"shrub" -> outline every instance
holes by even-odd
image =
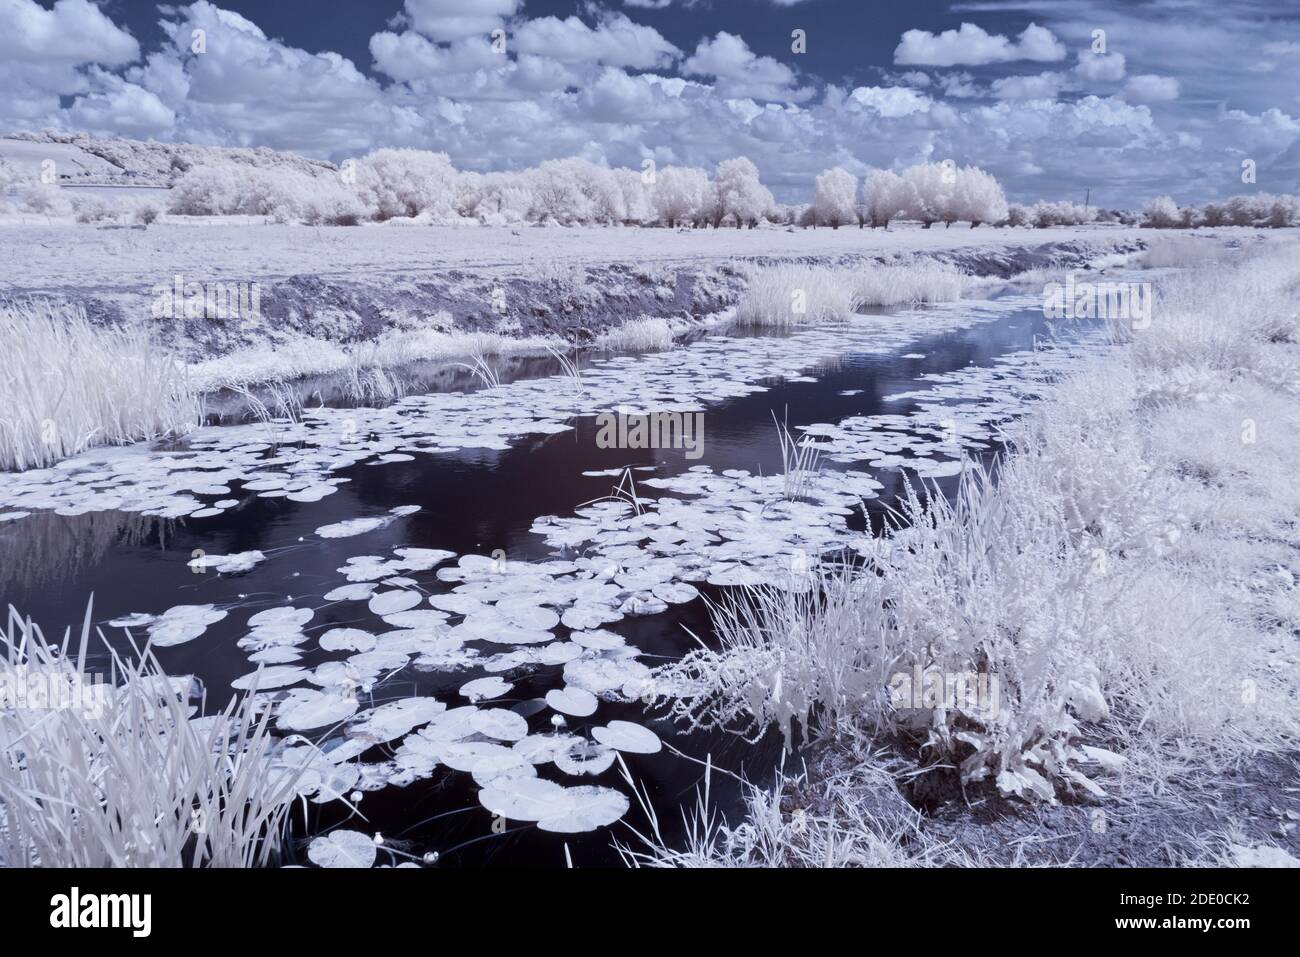
[[[268,725],[271,709],[257,719],[252,693],[215,716],[192,718],[188,678],[177,682],[165,675],[151,654],[133,666],[120,659],[99,633],[111,656],[112,671],[99,693],[77,702],[85,707],[35,708],[19,702],[0,703],[0,867],[249,867],[270,865],[278,855],[305,762],[317,749],[308,747],[292,758],[275,746]],[[95,689],[95,678],[86,668],[92,613],[88,606],[78,646],[70,648],[71,633],[65,633],[61,646],[46,640],[39,628],[10,609],[6,632],[0,633],[0,688],[27,687],[34,675],[46,674],[61,687]]]
[[[385,220],[397,217],[424,216],[436,222],[446,221],[453,216],[456,197],[456,172],[446,154],[412,149],[380,149],[356,162],[356,191],[363,205],[376,219]]]
[[[8,344],[0,381],[0,468],[20,470],[48,465],[89,446],[123,444],[183,433],[200,424],[199,403],[180,362],[160,351],[142,328],[107,328],[93,324],[79,306],[56,306],[44,301],[0,307],[0,339]]]

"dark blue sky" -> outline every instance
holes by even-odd
[[[723,31],[742,34],[755,53],[773,57],[827,81],[849,86],[879,82],[880,68],[891,68],[893,52],[903,31],[914,28],[937,32],[957,27],[972,14],[951,11],[945,0],[807,0],[794,6],[777,7],[767,0],[705,0],[690,7],[672,6],[662,9],[627,7],[616,1],[602,5],[608,11],[619,11],[655,28],[681,49],[691,52],[701,37]],[[219,4],[256,22],[268,36],[314,53],[333,51],[351,59],[358,68],[374,76],[368,40],[402,11],[402,0],[225,0]],[[102,6],[148,48],[162,41],[157,3],[146,0],[110,0]],[[571,0],[527,0],[521,12],[528,17],[583,15],[593,4]],[[990,32],[1017,33],[1036,18],[1023,12],[982,12],[977,19]],[[797,27],[808,32],[808,53],[797,57],[790,52],[790,32]],[[41,0],[48,8],[54,1]]]

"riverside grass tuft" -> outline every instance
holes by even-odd
[[[107,328],[91,322],[81,307],[38,300],[0,307],[0,342],[4,343],[5,358],[0,370],[0,469],[19,470],[44,467],[92,446],[119,445],[183,434],[199,426],[202,408],[183,364],[159,349],[142,327]]]
[[[64,687],[99,690],[96,708],[84,707],[89,697],[48,708],[50,702],[0,701],[0,867],[249,867],[270,865],[278,860],[305,763],[278,750],[269,728],[270,710],[257,716],[253,692],[210,717],[192,716],[188,680],[166,676],[147,648],[134,665],[118,656],[98,632],[110,662],[102,685],[88,667],[92,629],[90,605],[75,646],[70,628],[58,643],[46,639],[39,627],[10,608],[0,659],[0,688],[14,688],[40,675]],[[291,752],[310,757],[315,748]]]

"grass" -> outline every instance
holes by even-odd
[[[501,384],[496,366],[489,362],[483,354],[477,353],[471,356],[471,363],[459,363],[459,365],[471,372],[473,376],[481,382],[484,388],[489,390],[499,388]]]
[[[641,352],[662,351],[672,348],[674,341],[673,331],[668,321],[661,317],[651,317],[647,316],[629,321],[600,335],[593,344],[595,348],[608,351],[627,352]]]
[[[1185,267],[1204,264],[1224,257],[1226,251],[1224,245],[1209,238],[1188,236],[1158,236],[1148,241],[1147,248],[1138,259],[1140,265],[1147,268],[1174,267]]]
[[[908,487],[891,528],[855,563],[819,568],[820,587],[809,593],[772,584],[741,590],[711,608],[716,647],[702,647],[657,674],[659,687],[674,689],[673,714],[688,724],[757,734],[776,724],[792,739],[796,728],[841,756],[888,751],[899,783],[918,774],[946,776],[955,789],[984,789],[1032,803],[1084,798],[1104,804],[1118,772],[1124,787],[1156,791],[1199,768],[1267,753],[1290,753],[1300,729],[1300,667],[1293,640],[1300,627],[1294,583],[1300,579],[1300,491],[1292,478],[1300,455],[1300,398],[1295,385],[1300,362],[1300,246],[1278,242],[1250,259],[1174,278],[1160,286],[1148,329],[1114,328],[1115,348],[1078,369],[1010,433],[1010,451],[994,470],[968,466],[952,499]],[[889,693],[891,680],[916,666],[940,672],[997,675],[1001,693],[996,712],[964,706],[906,708]],[[803,860],[830,840],[784,833],[779,852]],[[842,841],[866,840],[869,822],[839,821]],[[824,779],[813,783],[825,790],[850,789],[830,802],[853,804],[852,784]],[[770,795],[750,804],[751,817],[771,810]]]
[[[359,382],[356,389],[361,395],[371,391],[382,398],[385,387],[400,385],[390,371],[387,384],[379,379],[379,373],[422,362],[454,361],[514,353],[539,352],[559,344],[554,337],[512,338],[499,333],[443,331],[439,328],[393,331],[371,340],[345,346],[322,339],[302,338],[275,345],[240,350],[223,357],[201,361],[190,367],[190,379],[201,393],[278,381],[287,382],[312,376],[340,375]]]
[[[200,402],[183,365],[162,351],[142,328],[107,328],[91,322],[80,307],[35,301],[0,307],[0,340],[7,344],[0,376],[0,469],[21,470],[46,466],[93,446],[124,444],[182,434],[200,423]]]
[[[682,811],[685,842],[679,846],[665,839],[661,823],[648,792],[635,781],[619,756],[620,768],[647,823],[642,829],[629,824],[633,842],[615,844],[625,864],[632,867],[675,868],[873,867],[888,868],[927,866],[980,866],[985,862],[932,838],[921,827],[921,815],[904,800],[887,770],[879,766],[874,755],[867,755],[841,779],[817,794],[809,790],[807,774],[777,775],[773,788],[766,788],[741,780],[744,821],[730,826],[712,802],[712,778],[717,771],[707,759],[694,804]]]
[[[788,429],[788,419],[784,422],[777,420],[773,411],[772,417],[776,430],[782,458],[783,498],[788,501],[796,501],[804,498],[810,484],[815,478],[820,467],[821,450],[809,435],[796,440]]]
[[[954,267],[930,259],[901,264],[873,264],[856,268],[841,268],[785,264],[754,270],[737,306],[735,317],[739,323],[779,328],[842,320],[864,308],[947,301],[960,298],[969,280]]]
[[[959,299],[966,287],[967,277],[953,266],[932,260],[922,259],[906,264],[873,265],[855,273],[851,279],[853,300],[856,308],[952,301]]]
[[[779,265],[756,270],[751,276],[749,282],[736,307],[735,318],[740,323],[778,328],[842,320],[855,311],[852,290],[845,274],[828,267],[793,265]]]
[[[559,375],[573,385],[576,391],[580,393],[585,391],[581,368],[576,357],[572,356],[548,345],[547,351],[560,367]]]
[[[191,718],[187,679],[170,679],[147,650],[134,665],[112,653],[107,685],[97,707],[42,708],[10,700],[0,712],[0,864],[7,866],[84,867],[253,867],[274,863],[280,852],[301,769],[277,760],[269,728],[270,709],[257,718],[251,694],[209,719]],[[13,688],[33,675],[53,675],[82,688],[95,680],[86,665],[92,631],[89,606],[75,649],[70,629],[59,643],[48,641],[37,626],[10,609],[0,666],[1,687]]]

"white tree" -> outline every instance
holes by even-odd
[[[925,229],[953,212],[953,199],[956,183],[956,170],[951,164],[939,163],[922,163],[909,168],[901,175],[911,188],[910,202],[904,213],[910,218],[921,221]]]
[[[1300,200],[1294,195],[1286,194],[1271,197],[1269,213],[1265,224],[1272,227],[1283,227],[1300,225]]]
[[[409,149],[380,149],[357,161],[355,186],[358,197],[375,218],[382,220],[423,215],[434,221],[445,221],[452,217],[456,198],[457,174],[446,153]]]
[[[240,205],[240,183],[233,169],[227,164],[215,165],[204,165],[192,168],[177,180],[169,193],[169,209],[172,213],[198,216],[234,213]]]
[[[745,157],[738,157],[719,163],[713,184],[712,211],[713,222],[716,228],[729,216],[734,217],[738,229],[746,224],[755,225],[774,204],[774,199],[769,190],[761,184],[756,166]]]
[[[1096,217],[1096,209],[1067,201],[1052,202],[1038,201],[1029,210],[1029,219],[1033,226],[1040,228],[1061,225],[1078,225],[1093,221]],[[1177,219],[1177,208],[1175,204],[1174,210]]]
[[[1143,207],[1143,225],[1156,228],[1171,228],[1181,225],[1181,214],[1175,201],[1166,195],[1152,199]]]
[[[589,222],[595,214],[590,200],[580,187],[579,174],[575,164],[582,161],[573,159],[546,160],[536,168],[528,171],[528,176],[532,200],[529,218],[542,221],[549,219],[565,224]]]
[[[1032,220],[1032,213],[1030,208],[1023,205],[1014,203],[1008,205],[1008,211],[1006,219],[1006,225],[1011,226],[1027,226],[1031,224]]]
[[[481,221],[493,224],[508,224],[521,222],[525,220],[534,204],[533,194],[526,175],[512,172],[486,174],[483,178],[480,195],[476,210]]]
[[[865,219],[874,227],[881,226],[888,227],[889,222],[900,215],[905,215],[905,211],[912,206],[911,185],[900,176],[888,170],[871,170],[863,182]]]
[[[818,220],[836,229],[842,224],[854,221],[856,217],[856,204],[857,182],[856,177],[841,167],[834,167],[817,176],[815,182],[814,206]]]
[[[693,222],[702,215],[707,202],[710,186],[706,172],[702,169],[687,167],[666,167],[657,171],[651,198],[656,216],[661,224],[672,227],[684,222]]]
[[[973,228],[984,222],[999,223],[1008,217],[1008,206],[1001,186],[992,175],[976,167],[966,167],[958,171],[952,211],[956,220],[968,221]]]
[[[644,180],[640,171],[624,168],[620,168],[612,171],[622,196],[622,205],[624,209],[623,221],[627,223],[644,224],[654,219],[655,215],[651,200],[651,188]]]

